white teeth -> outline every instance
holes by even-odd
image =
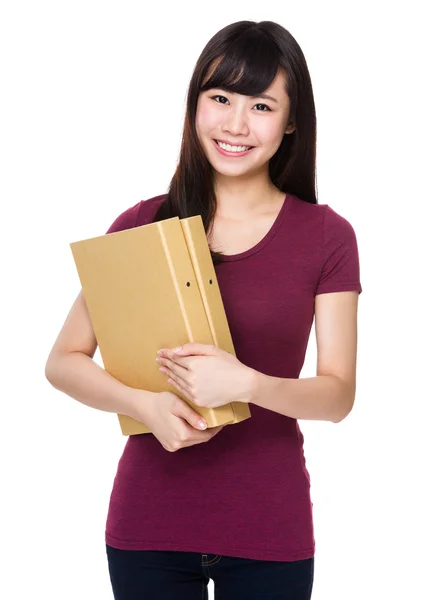
[[[219,146],[227,151],[232,152],[242,152],[247,150],[252,147],[244,146],[231,146],[228,144],[226,144],[217,140],[216,142]]]

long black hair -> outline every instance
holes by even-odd
[[[284,135],[280,146],[269,162],[269,173],[272,183],[283,192],[293,194],[305,201],[317,204],[316,187],[316,113],[310,76],[303,52],[293,36],[283,26],[271,21],[239,21],[223,28],[210,39],[198,59],[191,78],[187,96],[187,102],[179,160],[165,199],[153,220],[158,221],[177,216],[181,218],[201,215],[206,232],[210,231],[217,206],[213,182],[213,169],[206,156],[197,134],[195,123],[199,92],[213,88],[223,88],[236,93],[256,97],[271,85],[280,69],[284,72],[286,84],[286,91],[290,100],[290,112],[288,122],[295,124],[295,132]],[[223,260],[223,253],[211,250],[212,262],[216,265]]]

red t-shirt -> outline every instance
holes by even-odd
[[[110,500],[105,536],[107,544],[119,549],[185,551],[263,560],[292,561],[314,557],[315,549],[309,474],[305,462],[302,434],[297,420],[249,403],[251,417],[240,423],[225,426],[221,432],[205,443],[182,448],[175,452],[166,451],[152,433],[129,436],[118,465]],[[215,268],[237,358],[249,367],[271,376],[298,379],[303,364],[314,315],[314,298],[316,294],[349,290],[361,290],[357,241],[351,224],[327,205],[312,204],[288,194],[275,222],[263,239],[251,249],[227,257]],[[138,203],[119,215],[106,233],[140,226],[151,222],[165,194]]]

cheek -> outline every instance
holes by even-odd
[[[260,138],[262,142],[271,145],[279,144],[281,140],[284,130],[283,126],[280,119],[276,120],[272,119],[268,119],[260,123],[259,132]]]
[[[218,111],[211,109],[211,106],[206,102],[202,102],[197,106],[196,121],[196,128],[202,132],[210,132],[220,126],[220,117]]]
[[[273,156],[280,146],[284,133],[284,129],[280,119],[276,121],[270,119],[265,122],[258,124],[254,129],[255,136],[261,146],[267,148],[268,157]]]
[[[199,106],[198,107],[196,115],[196,127],[197,127],[201,130],[206,130],[208,127],[208,123],[210,120],[209,116],[209,112],[203,104]]]

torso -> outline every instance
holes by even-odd
[[[211,234],[207,237],[212,250],[222,252],[226,255],[235,255],[246,251],[258,244],[266,235],[269,231],[274,223],[282,207],[286,194],[281,194],[272,209],[252,219],[241,221],[224,218],[216,215],[214,219]]]

